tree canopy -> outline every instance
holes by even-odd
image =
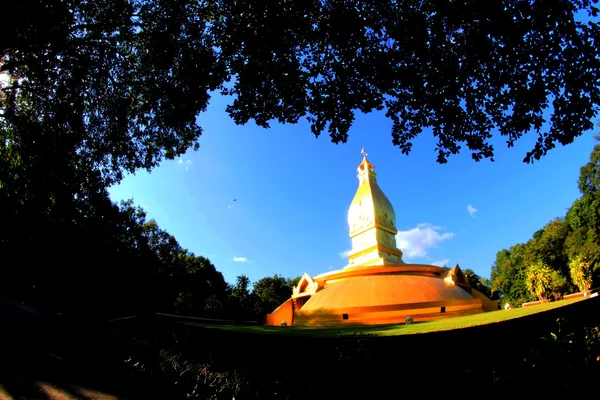
[[[300,279],[300,277],[293,279],[285,278],[276,274],[272,277],[265,277],[257,281],[253,287],[253,294],[256,296],[255,311],[257,315],[265,315],[272,312],[278,307],[291,297],[293,287],[297,284]]]
[[[526,244],[516,244],[508,249],[504,249],[497,253],[495,262],[492,267],[491,274],[491,287],[494,292],[499,292],[502,296],[503,303],[507,302],[515,306],[532,299],[526,285],[526,266],[524,260],[524,256],[526,249]]]
[[[595,146],[590,156],[589,162],[580,168],[580,177],[578,183],[578,187],[580,191],[584,196],[600,192],[600,146]],[[600,141],[600,134],[594,137],[598,141]]]
[[[560,298],[563,294],[577,290],[586,291],[600,284],[600,194],[597,179],[600,174],[600,143],[594,146],[588,163],[581,167],[578,183],[582,196],[574,201],[564,218],[557,218],[551,221],[543,228],[535,232],[527,243],[520,243],[498,252],[491,273],[491,289],[503,294],[503,301],[517,305],[538,298],[543,301],[552,298]],[[600,135],[595,138],[600,142]]]
[[[595,0],[410,1],[284,0],[250,2],[171,0],[24,0],[6,5],[3,15],[10,15],[0,27],[0,54],[3,70],[11,79],[3,90],[0,123],[4,142],[19,147],[50,149],[59,147],[76,153],[108,181],[118,180],[122,172],[154,167],[163,158],[172,158],[197,145],[202,129],[195,122],[215,91],[232,97],[226,112],[240,125],[250,121],[267,128],[272,120],[292,124],[306,117],[317,136],[326,130],[335,144],[346,141],[357,112],[383,111],[392,122],[392,142],[408,155],[414,138],[430,127],[437,140],[437,161],[442,163],[465,146],[475,160],[493,157],[492,132],[497,131],[511,147],[522,135],[532,131],[539,135],[536,145],[523,158],[528,162],[541,157],[557,143],[566,144],[592,127],[600,102],[600,60],[597,56],[600,37]]]

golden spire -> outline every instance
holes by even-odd
[[[375,182],[376,178],[375,170],[373,165],[368,161],[367,156],[367,152],[363,146],[361,150],[361,154],[363,157],[363,162],[359,165],[358,170],[359,174],[358,175],[359,183],[369,180]]]
[[[349,209],[348,220],[352,242],[352,249],[349,255],[349,267],[383,265],[390,264],[394,265],[402,264],[402,253],[396,246],[395,236],[397,232],[395,225],[395,212],[390,202],[377,184],[374,166],[368,160],[366,151],[363,146],[361,153],[363,160],[358,168],[359,186]]]

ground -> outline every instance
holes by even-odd
[[[428,357],[422,353],[430,350],[435,354],[437,348],[434,343],[443,347],[448,343],[475,343],[479,340],[486,341],[502,340],[514,336],[526,349],[531,345],[526,339],[527,335],[539,337],[537,332],[544,323],[555,321],[559,315],[596,315],[598,301],[589,302],[581,298],[527,307],[418,323],[381,326],[351,326],[326,328],[235,326],[202,324],[172,320],[153,320],[148,327],[166,332],[168,337],[180,328],[195,326],[201,329],[192,329],[188,345],[204,346],[207,342],[213,358],[220,360],[232,360],[236,363],[248,362],[251,367],[260,370],[256,350],[267,360],[267,355],[259,352],[271,345],[281,355],[280,349],[289,349],[290,343],[298,344],[298,340],[292,337],[304,336],[315,354],[323,355],[332,344],[327,338],[337,341],[340,336],[349,337],[356,332],[383,337],[367,351],[375,357],[403,359],[413,357],[415,352],[426,362]],[[91,358],[96,360],[96,356],[86,355],[80,360],[59,368],[64,363],[52,357],[40,357],[43,349],[30,346],[25,346],[26,355],[22,350],[14,351],[15,363],[22,364],[20,368],[4,365],[5,371],[0,367],[0,400],[53,400],[94,399],[101,400],[151,398],[158,392],[148,386],[148,382],[136,384],[132,376],[124,376],[106,364],[95,365],[95,370],[82,370],[80,362]],[[172,389],[164,388],[167,399],[173,394]],[[349,343],[351,351],[357,350],[356,343]],[[147,327],[141,325],[133,328],[148,331]],[[216,343],[228,343],[227,346],[212,346]],[[33,337],[22,343],[33,343]],[[399,353],[392,356],[389,351],[394,350]],[[118,326],[118,332],[128,327]],[[503,355],[505,350],[497,350]],[[490,359],[485,357],[480,362]],[[410,367],[416,370],[417,365]]]
[[[215,325],[193,322],[185,322],[186,325],[196,326],[204,328],[263,334],[295,335],[306,336],[337,336],[341,334],[358,332],[378,336],[392,336],[425,333],[450,330],[490,324],[515,319],[565,306],[583,300],[584,298],[545,303],[528,307],[503,310],[465,316],[455,317],[431,321],[416,323],[409,325],[404,324],[392,325],[376,325],[362,326],[358,325],[335,327],[280,327],[225,325]]]

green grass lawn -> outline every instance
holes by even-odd
[[[191,322],[182,322],[182,324],[206,328],[260,334],[270,334],[298,336],[318,336],[322,337],[335,336],[342,334],[351,334],[357,332],[379,336],[392,336],[424,333],[465,328],[480,325],[485,325],[522,317],[569,305],[585,299],[583,298],[573,299],[541,304],[523,308],[517,308],[509,310],[503,310],[458,317],[454,317],[408,325],[403,324],[391,325],[374,325],[362,326],[358,325],[333,327],[297,327],[293,326],[287,327],[250,326],[228,325],[221,325]]]

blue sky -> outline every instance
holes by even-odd
[[[347,211],[358,184],[356,169],[362,160],[360,149],[365,146],[378,175],[379,185],[395,207],[399,242],[406,262],[460,265],[488,278],[497,251],[529,239],[535,231],[557,216],[561,216],[579,195],[576,184],[580,166],[587,162],[594,143],[592,131],[565,147],[559,145],[541,160],[530,165],[521,161],[536,140],[534,133],[524,137],[511,149],[507,149],[503,138],[495,136],[496,161],[473,162],[468,151],[450,158],[446,165],[436,164],[435,139],[427,130],[415,141],[410,155],[406,156],[391,144],[391,123],[380,113],[358,115],[346,144],[334,145],[326,134],[316,139],[305,121],[295,125],[273,124],[267,131],[254,125],[236,126],[224,111],[229,99],[217,96],[212,99],[210,107],[197,121],[204,129],[199,149],[173,161],[165,161],[148,175],[144,170],[129,176],[109,190],[113,201],[132,198],[164,229],[175,236],[183,247],[209,258],[231,283],[238,274],[246,274],[254,282],[262,277],[277,274],[292,278],[306,272],[312,276],[346,266],[343,252],[350,248]]]

